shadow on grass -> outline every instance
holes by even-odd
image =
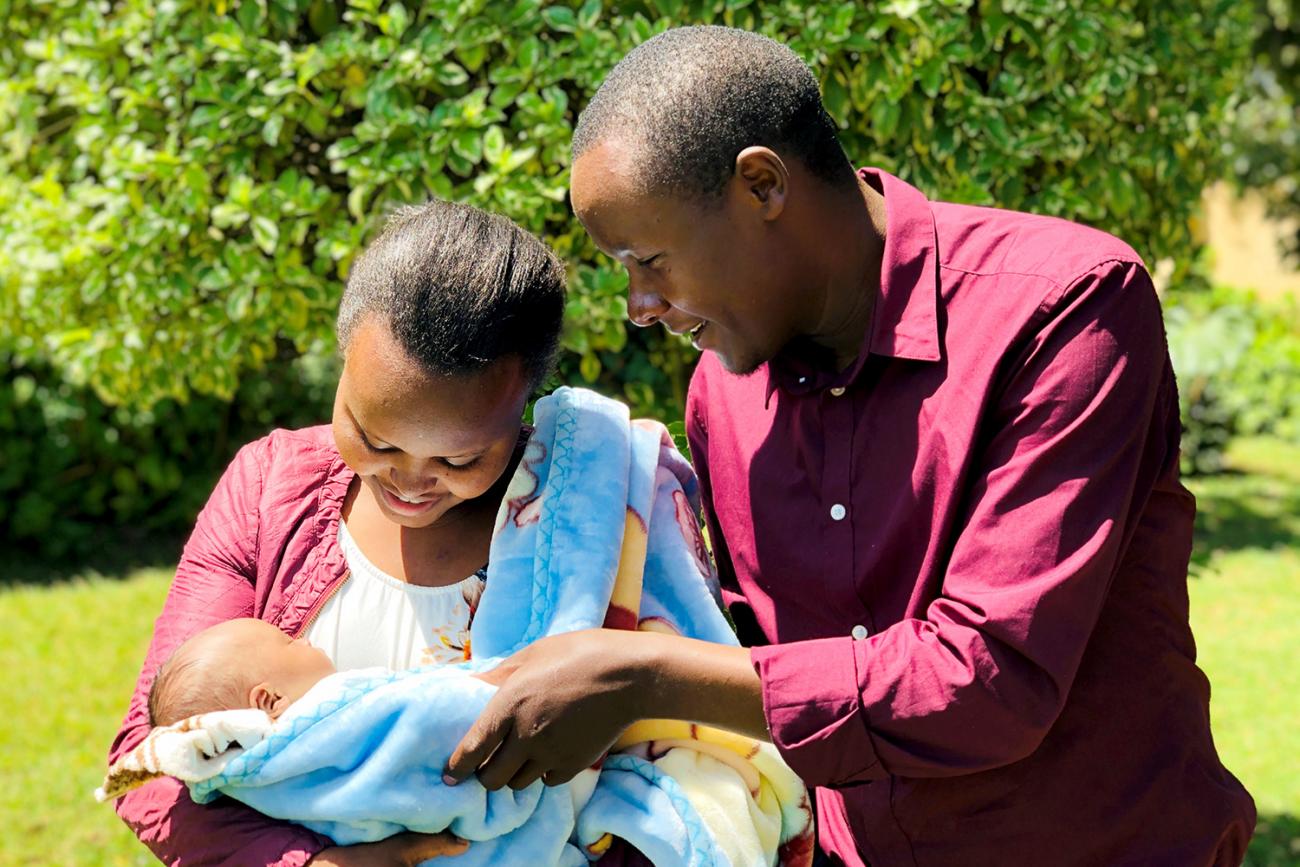
[[[1243,867],[1294,867],[1300,863],[1300,818],[1289,815],[1261,815]]]
[[[1216,476],[1188,480],[1188,487],[1196,494],[1198,507],[1192,561],[1194,567],[1205,567],[1214,551],[1255,548],[1264,549],[1300,546],[1300,484],[1290,479],[1253,473],[1224,473]]]
[[[147,568],[174,568],[179,559],[184,540],[183,536],[137,532],[120,528],[96,528],[90,532],[74,553],[54,558],[32,554],[19,549],[11,551],[0,575],[0,589],[17,586],[51,585],[69,580],[97,575],[112,578],[123,578],[137,570]]]

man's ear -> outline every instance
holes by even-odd
[[[789,189],[789,171],[780,156],[769,148],[761,146],[751,146],[742,150],[736,157],[733,180],[738,182],[747,204],[758,209],[763,219],[768,221],[776,219],[784,209]]]
[[[252,687],[249,693],[249,706],[264,711],[273,718],[279,715],[276,706],[281,697],[277,691],[266,682],[262,682]]]

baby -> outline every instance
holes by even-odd
[[[338,672],[324,652],[301,639],[293,639],[272,624],[252,618],[238,618],[212,626],[187,639],[162,666],[151,689],[148,704],[152,726],[167,726],[193,715],[215,711],[248,708],[261,709],[274,720],[324,678]]]

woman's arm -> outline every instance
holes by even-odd
[[[423,862],[434,858],[461,854],[468,848],[469,843],[448,833],[438,834],[426,834],[407,832],[373,843],[367,843],[344,847],[331,847],[320,852],[308,862],[313,867],[416,867]]]
[[[230,464],[195,524],[161,613],[125,719],[110,751],[110,762],[139,744],[150,728],[147,700],[157,669],[186,638],[214,623],[253,613],[258,537],[258,514],[264,474],[269,461],[271,440],[265,439],[244,447]],[[327,838],[295,825],[271,820],[244,805],[225,799],[203,806],[194,804],[183,784],[166,777],[127,794],[115,804],[120,817],[164,864],[189,863],[299,867],[331,843]]]

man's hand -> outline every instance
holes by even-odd
[[[476,772],[482,786],[492,791],[506,785],[519,790],[542,778],[549,785],[562,784],[599,760],[627,726],[642,716],[641,700],[654,673],[651,660],[637,660],[629,651],[639,637],[636,633],[591,629],[545,638],[523,649],[481,678],[500,687],[451,756],[444,779],[454,784]]]
[[[426,834],[407,832],[398,834],[381,841],[342,847],[332,847],[321,851],[308,862],[309,867],[414,867],[430,859],[461,854],[468,848],[469,843],[448,833],[436,834]]]

